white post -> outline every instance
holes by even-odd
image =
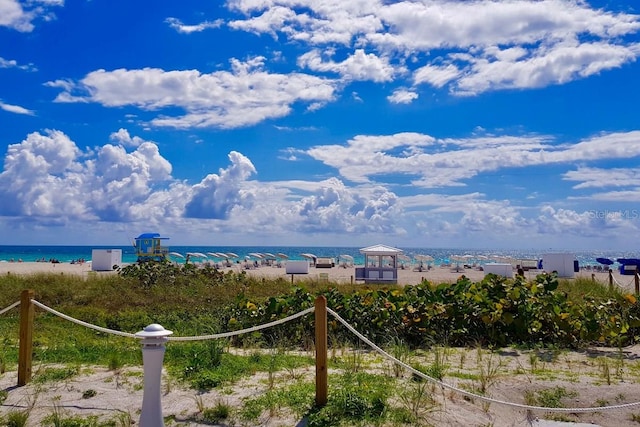
[[[174,332],[166,330],[159,324],[150,324],[142,331],[136,333],[136,337],[142,338],[142,345],[144,376],[144,387],[142,409],[139,423],[140,427],[164,427],[161,400],[161,380],[163,361],[165,350],[165,343],[169,340],[166,338]]]

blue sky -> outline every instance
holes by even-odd
[[[125,244],[141,232],[158,232],[171,238],[171,244],[361,246],[379,243],[403,247],[636,250],[640,226],[640,63],[640,12],[636,1],[524,0],[499,1],[253,0],[208,1],[0,0],[0,244]]]

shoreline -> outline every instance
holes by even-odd
[[[0,274],[32,275],[41,274],[64,274],[75,275],[86,278],[92,275],[106,275],[117,274],[116,271],[92,271],[91,263],[76,263],[24,262],[0,262]],[[398,269],[398,285],[416,285],[425,280],[435,283],[454,283],[460,276],[464,275],[474,282],[481,281],[485,275],[484,271],[471,268],[460,268],[458,272],[454,269],[436,266],[426,271],[415,271],[411,269]],[[355,281],[355,267],[348,267],[337,266],[329,268],[323,268],[309,267],[309,274],[299,274],[293,275],[293,281],[314,280],[327,280],[341,284],[360,283]],[[255,277],[292,279],[292,274],[287,274],[284,267],[263,266],[252,269],[245,269],[242,263],[219,269],[224,272],[233,271],[239,273],[243,271],[247,274]],[[617,270],[613,270],[614,284],[618,284],[623,290],[634,290],[634,275],[621,275]],[[576,278],[592,278],[599,282],[608,284],[609,280],[608,272],[582,270],[574,274]],[[532,279],[542,271],[536,270],[525,271],[525,278]]]

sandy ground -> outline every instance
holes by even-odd
[[[24,275],[41,273],[72,274],[86,277],[90,274],[103,275],[116,274],[112,271],[102,271],[92,272],[90,263],[80,264],[61,263],[55,264],[44,262],[24,262],[20,263],[0,262],[0,274],[19,274]],[[417,285],[425,278],[433,283],[448,283],[455,282],[462,274],[468,277],[473,281],[480,281],[484,276],[485,272],[472,268],[456,268],[436,266],[426,271],[416,271],[412,268],[398,269],[398,283],[405,285]],[[349,267],[345,268],[337,266],[332,268],[320,268],[310,267],[308,274],[293,275],[293,280],[320,279],[325,273],[330,281],[340,283],[350,283],[355,277],[355,267]],[[235,264],[231,267],[221,269],[225,271],[232,270],[237,272],[244,271],[248,274],[259,277],[283,277],[291,280],[291,275],[287,275],[284,268],[265,266],[253,269],[246,269],[243,264]],[[613,274],[614,282],[624,289],[633,290],[635,285],[633,276],[620,274],[615,270]],[[591,277],[603,283],[608,283],[609,277],[608,273],[583,270],[577,273],[575,277]],[[526,278],[533,278],[540,272],[536,270],[530,270],[525,272]]]
[[[477,390],[481,387],[480,372],[496,373],[487,377],[485,395],[501,401],[545,406],[541,394],[563,389],[562,396],[557,401],[564,408],[597,407],[628,404],[640,402],[640,347],[621,349],[597,349],[579,352],[539,352],[528,350],[506,349],[491,353],[487,350],[447,348],[418,354],[405,361],[411,365],[431,366],[438,351],[444,367],[444,382],[468,390]],[[555,413],[537,410],[529,411],[496,403],[486,404],[479,400],[466,398],[456,392],[428,383],[415,383],[406,371],[397,376],[392,363],[368,352],[358,352],[357,358],[349,348],[330,352],[330,360],[342,360],[341,365],[347,366],[357,359],[361,370],[396,378],[404,383],[393,402],[394,406],[410,408],[421,420],[414,425],[447,426],[528,426],[541,427],[578,426],[629,427],[638,425],[640,406],[583,413]],[[0,389],[8,392],[0,408],[0,417],[19,411],[30,411],[28,426],[40,426],[45,418],[57,413],[60,418],[97,416],[104,421],[115,421],[117,426],[138,424],[143,401],[143,373],[139,367],[125,368],[113,371],[98,367],[84,367],[72,378],[54,383],[30,383],[23,387],[16,387],[17,376],[14,371],[0,375]],[[215,425],[228,426],[306,426],[308,421],[287,408],[276,407],[269,414],[267,410],[256,419],[246,419],[239,412],[247,400],[304,379],[314,384],[314,366],[276,372],[272,382],[264,372],[204,393],[194,390],[164,376],[162,383],[161,409],[167,425],[196,426],[209,425],[202,418],[203,409],[212,408],[221,403],[231,408],[229,418]],[[47,367],[39,366],[34,369],[34,378]],[[337,370],[329,369],[329,392],[331,396],[331,377]]]
[[[527,395],[563,387],[570,393],[562,401],[564,407],[584,407],[616,405],[640,401],[640,346],[622,349],[594,349],[590,351],[534,354],[530,351],[507,349],[479,359],[475,349],[447,349],[445,382],[468,388],[478,388],[478,375],[498,366],[487,393],[492,398],[525,404]],[[78,415],[82,416],[97,415],[104,419],[117,420],[118,425],[138,424],[143,394],[142,370],[138,367],[110,371],[103,367],[83,367],[80,374],[71,379],[53,384],[31,384],[17,388],[17,374],[14,370],[0,374],[0,418],[16,411],[30,409],[29,427],[41,425],[42,419],[56,412],[64,416]],[[640,406],[592,413],[571,413],[556,415],[543,412],[531,412],[498,404],[484,405],[479,401],[471,401],[454,392],[435,387],[429,387],[436,406],[429,410],[426,405],[420,409],[424,425],[445,426],[525,426],[546,427],[572,425],[637,426],[640,422]],[[164,376],[163,381],[162,411],[164,416],[173,418],[169,425],[209,426],[201,420],[201,407],[211,408],[221,401],[233,408],[230,420],[217,425],[230,426],[305,426],[306,421],[286,410],[261,415],[258,420],[243,420],[235,410],[241,407],[245,399],[265,393],[268,386],[263,373],[235,384],[201,394]],[[91,264],[0,263],[0,274],[31,274],[38,273],[73,274],[81,276],[114,274],[114,272],[91,272]],[[418,284],[423,278],[436,283],[455,281],[462,274],[479,281],[485,273],[471,268],[460,271],[437,267],[428,271],[399,270],[399,284]],[[295,275],[294,280],[319,279],[325,272],[331,281],[348,284],[355,273],[353,268],[334,267],[329,269],[311,268],[308,275]],[[246,270],[240,265],[234,265],[235,270],[262,277],[290,277],[283,268],[268,267]],[[285,385],[295,377],[305,376],[313,381],[313,366],[295,372],[279,372],[276,384]],[[368,368],[384,375],[392,375],[392,364],[375,358],[377,365],[367,363]],[[633,291],[633,276],[621,276],[615,273],[615,282]],[[428,353],[421,359],[411,360],[411,365],[429,366],[434,353]],[[597,272],[594,279],[608,284],[608,273]],[[591,271],[582,271],[577,276],[593,277]],[[34,366],[34,375],[47,366]],[[529,271],[526,275],[533,278],[537,272]],[[96,396],[85,397],[88,390]],[[352,356],[343,356],[348,360],[353,360]]]

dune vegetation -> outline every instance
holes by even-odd
[[[269,280],[231,272],[223,273],[212,268],[154,263],[127,266],[116,275],[82,277],[67,275],[0,276],[0,310],[19,300],[22,289],[33,289],[36,300],[62,313],[105,328],[134,333],[155,322],[181,336],[201,335],[238,330],[283,318],[312,306],[318,294],[327,297],[328,306],[373,342],[406,360],[412,352],[436,351],[446,355],[448,348],[464,348],[490,352],[506,347],[526,349],[578,349],[599,345],[621,348],[635,343],[640,325],[640,305],[634,296],[584,278],[564,281],[546,273],[528,281],[523,278],[507,279],[492,275],[477,283],[461,277],[455,283],[434,285],[426,281],[417,286],[372,286],[322,283],[312,280],[294,285],[283,279]],[[224,387],[257,372],[290,371],[313,364],[313,315],[275,327],[223,340],[183,342],[167,346],[165,365],[172,378],[198,391]],[[296,415],[308,417],[310,425],[352,425],[353,420],[383,419],[395,426],[416,423],[418,412],[435,405],[428,393],[416,397],[420,402],[420,411],[409,402],[391,404],[389,377],[346,369],[326,408],[313,408],[313,382],[296,382],[285,389],[247,403],[240,409],[199,407],[199,419],[234,416],[249,418],[269,409],[274,402],[302,412]],[[111,369],[142,365],[140,347],[137,341],[80,327],[41,310],[36,310],[33,363],[57,368],[41,369],[33,380],[54,381],[78,374],[81,366],[103,366]],[[16,369],[18,356],[19,309],[0,315],[0,373]],[[362,348],[357,338],[329,316],[329,345],[335,357],[336,348]],[[443,379],[447,367],[436,358],[421,370],[436,378]],[[489,386],[491,370],[481,369],[473,378],[479,391]],[[333,357],[332,365],[338,369],[346,361]],[[366,381],[371,387],[353,387]],[[354,357],[348,364],[358,364]]]

